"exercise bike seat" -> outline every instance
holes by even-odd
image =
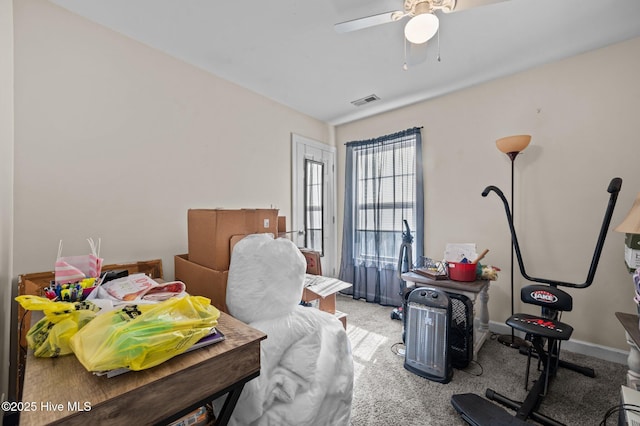
[[[530,334],[546,338],[561,340],[568,340],[571,336],[573,329],[570,325],[554,320],[538,316],[520,313],[516,313],[506,320],[506,324],[515,329]]]

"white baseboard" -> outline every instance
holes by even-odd
[[[593,357],[607,361],[614,362],[621,364],[626,365],[629,352],[622,350],[577,340],[570,339],[570,340],[562,343],[562,350],[566,350],[572,352]],[[489,327],[490,331],[497,334],[511,334],[511,328],[504,323],[489,321]],[[524,339],[524,334],[516,330],[516,335]]]

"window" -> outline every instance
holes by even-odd
[[[415,135],[412,137],[389,141],[380,146],[365,146],[354,150],[355,194],[355,217],[354,254],[359,261],[376,260],[387,262],[397,262],[400,246],[402,242],[403,220],[407,220],[412,233],[416,231],[416,219],[415,215],[416,199]]]
[[[342,253],[339,278],[353,284],[352,293],[354,298],[364,298],[369,302],[399,306],[403,303],[403,283],[397,270],[405,219],[413,236],[413,254],[415,259],[423,254],[423,239],[424,203],[422,169],[422,146],[420,128],[413,128],[398,133],[370,140],[347,143],[345,155],[345,190]]]
[[[304,223],[305,233],[305,247],[324,255],[324,231],[323,227],[324,213],[323,203],[324,197],[323,177],[324,173],[324,163],[308,159],[305,159],[304,211],[305,211]]]

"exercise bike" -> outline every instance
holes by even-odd
[[[560,286],[574,288],[586,288],[592,284],[622,182],[621,178],[613,178],[610,183],[607,190],[610,194],[609,200],[587,276],[586,281],[582,284],[532,277],[526,273],[508,202],[501,190],[494,186],[488,186],[482,193],[483,198],[493,191],[500,197],[504,205],[520,272],[525,279],[539,284],[528,285],[521,289],[521,300],[525,303],[540,306],[542,311],[539,316],[520,313],[513,314],[505,323],[514,329],[524,332],[529,345],[519,350],[527,355],[525,386],[527,390],[532,357],[537,358],[542,367],[539,378],[533,384],[523,402],[515,401],[490,389],[485,392],[486,399],[476,394],[469,393],[452,395],[451,404],[467,423],[474,426],[519,425],[530,425],[525,420],[530,419],[544,425],[561,426],[561,423],[537,411],[540,406],[559,367],[567,368],[590,377],[596,377],[593,369],[560,360],[560,343],[570,338],[573,330],[571,326],[560,321],[562,312],[571,311],[573,307],[571,295],[558,288]],[[495,401],[504,406],[516,411],[515,416],[489,400]]]

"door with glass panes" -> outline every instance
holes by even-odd
[[[335,147],[292,133],[292,188],[293,192],[291,237],[298,247],[318,251],[321,255],[321,263],[323,275],[336,276],[336,248],[335,197]]]

